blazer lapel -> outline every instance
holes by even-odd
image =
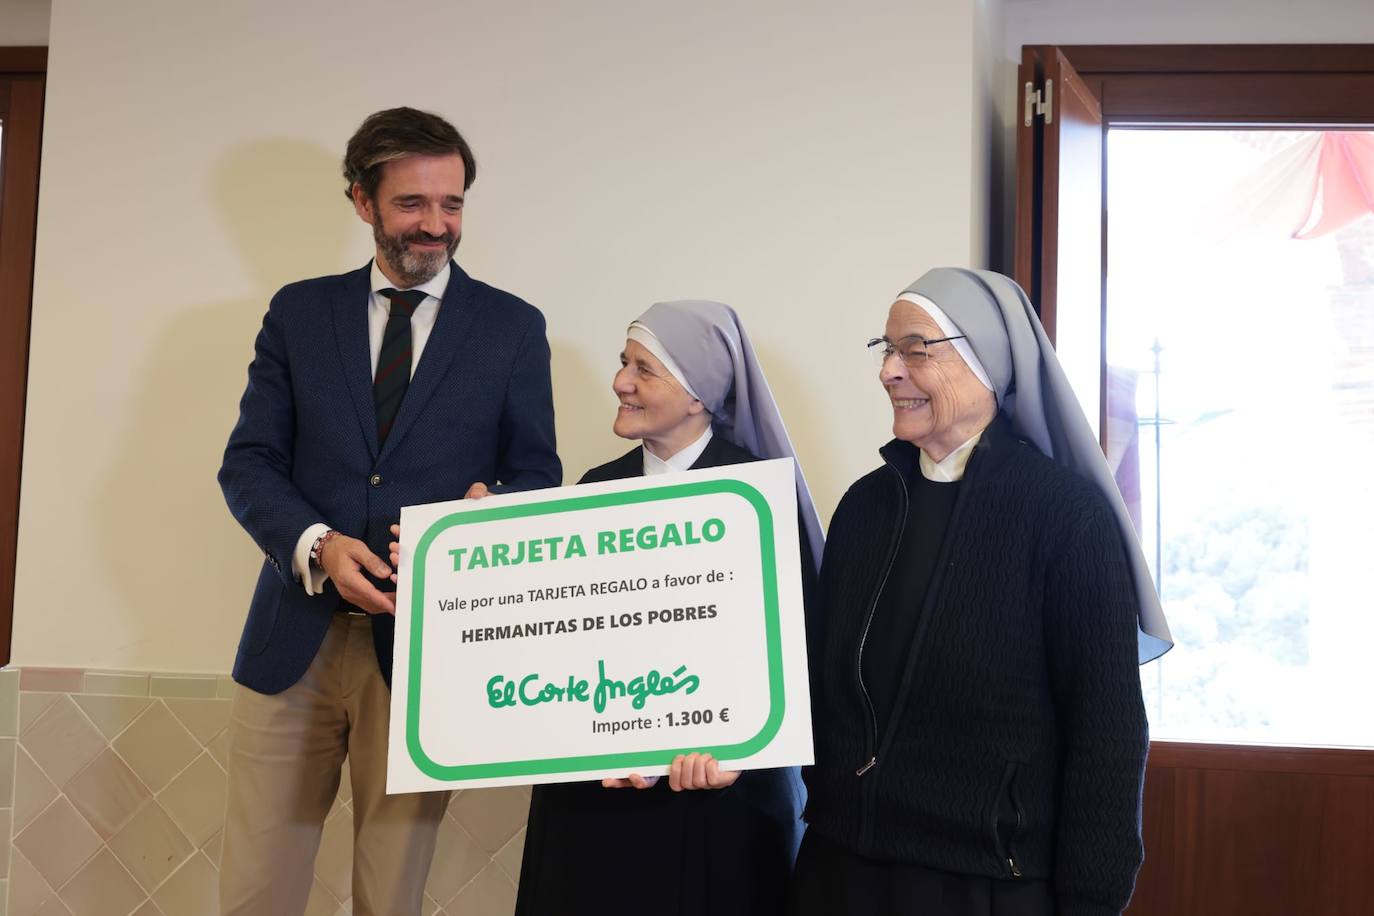
[[[404,437],[436,390],[473,323],[478,309],[473,300],[473,282],[455,262],[451,262],[451,273],[432,331],[425,345],[401,404],[396,419],[378,458],[384,458]]]
[[[333,321],[346,384],[371,458],[375,461],[378,455],[375,408],[372,391],[371,364],[367,311],[370,294],[370,261],[369,264],[340,278],[340,288],[333,301]]]

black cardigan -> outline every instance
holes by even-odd
[[[896,440],[880,450],[886,464],[853,484],[832,517],[821,574],[819,612],[809,627],[817,763],[805,773],[810,798],[805,815],[812,829],[862,856],[978,876],[1052,879],[1061,914],[1116,914],[1126,907],[1142,857],[1140,830],[1141,796],[1148,737],[1137,663],[1137,608],[1121,537],[1106,501],[1088,483],[1015,438],[1006,419],[999,417],[986,432],[970,458],[889,721],[879,735],[860,671],[864,640],[908,512],[904,478],[919,460],[916,447]]]

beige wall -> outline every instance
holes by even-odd
[[[51,0],[0,0],[0,46],[32,46],[48,44],[48,31],[51,6]]]
[[[354,268],[369,256],[369,236],[344,203],[336,166],[344,140],[366,112],[403,102],[444,112],[468,134],[481,163],[459,259],[472,274],[525,297],[546,311],[554,354],[560,448],[570,479],[626,447],[607,431],[614,407],[608,384],[627,320],[658,298],[710,297],[736,304],[747,320],[826,518],[849,481],[876,464],[875,448],[887,437],[887,411],[862,348],[896,290],[931,265],[981,263],[986,246],[989,103],[982,74],[994,63],[985,50],[996,3],[942,0],[916,2],[647,4],[634,0],[580,4],[422,0],[405,6],[407,21],[381,23],[376,2],[188,4],[171,0],[56,0],[53,10],[13,653],[17,664],[220,672],[228,668],[259,557],[224,509],[214,478],[266,300],[285,281]]]

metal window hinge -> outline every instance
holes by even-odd
[[[1024,125],[1028,127],[1033,124],[1034,115],[1043,115],[1047,125],[1053,123],[1053,79],[1046,80],[1043,92],[1035,90],[1032,82],[1027,81],[1024,85]]]

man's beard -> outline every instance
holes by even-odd
[[[390,267],[399,275],[396,279],[404,286],[413,287],[429,281],[439,273],[452,257],[461,240],[461,233],[433,236],[420,230],[398,236],[388,235],[379,218],[373,225],[374,238],[378,251]],[[408,243],[421,241],[444,242],[445,251],[416,251],[409,248]]]

